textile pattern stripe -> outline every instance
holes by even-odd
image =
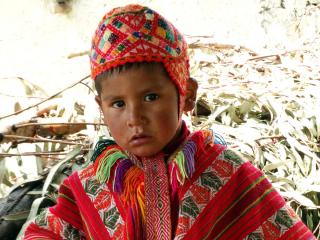
[[[81,183],[89,198],[96,210],[98,211],[99,215],[108,231],[112,239],[123,239],[125,234],[124,228],[125,229],[123,217],[123,212],[121,215],[120,209],[117,208],[116,200],[106,184],[107,183],[100,184],[96,178],[92,178],[92,175],[94,175],[94,168],[92,164],[91,166],[79,172],[79,178],[81,179]]]
[[[165,162],[162,155],[152,158],[142,158],[145,172],[145,190],[146,212],[147,224],[146,228],[147,234],[147,239],[168,240],[172,239],[171,235],[172,233],[171,226],[170,198],[169,187],[169,183]]]
[[[187,191],[180,193],[184,196],[181,200],[179,223],[176,232],[176,236],[182,237],[185,236],[201,212],[207,210],[211,213],[211,210],[207,208],[208,200],[213,198],[222,186],[223,186],[229,181],[231,177],[239,168],[244,163],[239,158],[239,157],[229,150],[225,150],[224,146],[216,144],[205,153],[198,157],[199,165],[205,167],[202,171],[201,169],[202,174],[197,176],[190,186],[187,186]],[[215,161],[206,163],[206,159],[216,159]],[[233,156],[231,160],[229,156]]]
[[[185,238],[186,239],[193,239],[197,237],[201,239],[241,239],[257,228],[263,221],[268,219],[274,212],[283,207],[285,203],[280,196],[271,186],[271,185],[263,175],[248,162],[243,164],[231,178],[216,194],[213,198],[198,216]],[[260,218],[265,215],[264,220]],[[199,229],[204,230],[199,233]],[[235,213],[238,213],[235,219]]]
[[[90,198],[86,193],[84,189],[78,174],[78,172],[74,172],[69,178],[70,185],[73,189],[77,189],[79,191],[74,191],[74,195],[78,202],[81,202],[81,204],[78,204],[82,217],[84,224],[85,224],[88,235],[92,237],[92,239],[97,240],[111,239],[110,235],[106,228],[106,227],[99,214],[96,210]]]

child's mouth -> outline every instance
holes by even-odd
[[[149,136],[142,134],[138,134],[140,135],[136,135],[131,138],[130,142],[133,146],[137,145],[141,145],[146,143],[150,140],[150,136]]]

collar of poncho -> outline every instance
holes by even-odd
[[[213,142],[213,133],[209,130],[202,130],[189,135],[189,130],[185,136],[186,126],[182,131],[182,138],[178,139],[176,150],[173,148],[174,144],[167,147],[164,151],[151,157],[145,158],[139,158],[123,150],[112,140],[101,140],[96,145],[92,159],[97,180],[101,183],[106,183],[111,187],[112,191],[118,193],[124,205],[129,207],[131,216],[130,219],[134,219],[135,227],[129,227],[128,234],[136,239],[143,239],[144,234],[149,239],[160,239],[167,240],[172,239],[171,209],[170,199],[177,191],[179,187],[185,183],[186,179],[190,179],[194,173],[198,156],[203,153],[205,147],[208,143]],[[166,155],[168,150],[170,155]]]
[[[143,170],[142,162],[135,156],[121,149],[121,148],[114,140],[108,139],[104,139],[97,142],[91,160],[94,164],[96,176],[100,183],[112,181],[113,186],[113,190],[120,193],[122,189],[123,178],[126,173],[132,166],[136,166]],[[199,148],[203,148],[208,143],[213,141],[213,134],[211,130],[201,130],[187,136],[184,136],[184,140],[180,144],[173,152],[172,149],[167,161],[166,160],[171,176],[171,183],[172,185],[175,179],[181,186],[186,179],[191,177],[195,170],[195,157],[199,152]],[[168,154],[162,152],[157,155],[164,156]],[[110,174],[113,170],[114,174]],[[113,179],[111,179],[112,175],[113,175]]]

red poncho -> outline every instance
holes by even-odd
[[[200,131],[188,136],[188,132],[185,128],[180,141],[180,147],[171,153],[169,157],[164,154],[155,156],[164,162],[165,170],[156,169],[164,174],[168,178],[158,183],[167,182],[167,196],[163,196],[163,192],[150,203],[150,195],[146,194],[147,188],[156,195],[157,188],[163,191],[162,187],[149,182],[145,182],[145,171],[152,171],[144,166],[145,160],[138,159],[125,153],[112,141],[106,141],[98,143],[93,157],[94,163],[67,178],[61,186],[57,205],[42,213],[35,221],[30,224],[25,232],[24,239],[126,239],[202,239],[315,239],[310,230],[306,227],[264,176],[262,172],[219,143],[215,143],[210,131]],[[155,178],[160,175],[155,174]]]

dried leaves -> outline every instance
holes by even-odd
[[[191,66],[195,66],[192,70],[192,76],[200,81],[200,97],[209,103],[212,113],[208,118],[202,117],[195,117],[194,121],[200,129],[205,125],[211,126],[214,130],[224,135],[228,143],[240,151],[265,173],[286,199],[290,201],[303,219],[315,231],[320,220],[320,107],[320,73],[319,68],[320,56],[318,47],[315,43],[298,50],[267,54],[262,56],[242,47],[215,48],[213,44],[201,44],[198,40],[196,48],[190,50],[193,58]]]

